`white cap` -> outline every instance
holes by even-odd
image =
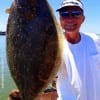
[[[63,0],[62,4],[61,4],[60,8],[59,8],[55,11],[60,11],[61,9],[66,7],[69,6],[76,6],[82,9],[82,11],[84,7],[83,6],[82,2],[79,0]]]

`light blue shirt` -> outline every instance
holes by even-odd
[[[94,37],[91,37],[82,33],[81,34],[81,41],[77,44],[72,44],[68,43],[65,39],[64,44],[64,55],[61,67],[59,69],[58,73],[57,86],[57,90],[58,96],[59,96],[57,100],[100,100],[100,41],[98,37],[94,38],[96,39],[91,39]]]

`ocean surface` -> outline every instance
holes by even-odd
[[[4,35],[0,35],[0,100],[7,100],[8,96],[11,91],[11,90],[16,88],[16,86],[13,80],[11,75],[7,64],[6,51],[6,36]]]

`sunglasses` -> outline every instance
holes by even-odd
[[[75,11],[70,11],[72,12],[66,11],[64,11],[60,12],[60,16],[66,18],[72,17],[73,18],[78,18],[82,15],[82,11],[77,10]]]

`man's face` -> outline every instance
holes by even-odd
[[[73,6],[75,7],[68,6],[70,7],[63,8],[65,9],[59,12],[60,16],[60,21],[62,28],[66,31],[64,32],[70,33],[74,33],[79,32],[80,27],[83,22],[85,18],[83,13],[81,9],[78,7]]]

